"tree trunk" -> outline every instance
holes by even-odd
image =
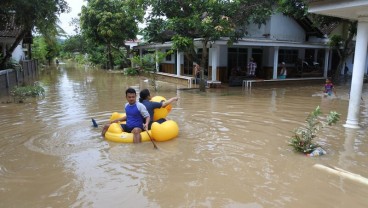
[[[111,45],[109,42],[108,47],[108,68],[112,70],[113,68],[113,59],[111,47]]]
[[[334,72],[333,77],[332,75],[332,80],[334,83],[338,83],[340,79],[341,71],[343,70],[344,64],[346,61],[346,57],[340,57],[340,60],[337,67]]]
[[[205,92],[206,90],[206,80],[204,78],[204,71],[206,67],[206,61],[208,57],[207,50],[207,46],[208,40],[206,37],[202,42],[202,56],[200,65],[202,69],[200,75],[200,91]]]
[[[16,39],[12,45],[7,51],[6,49],[6,53],[5,55],[1,61],[0,66],[0,70],[5,69],[5,66],[7,62],[11,57],[13,52],[15,49],[23,39],[28,30],[24,29],[17,35]]]

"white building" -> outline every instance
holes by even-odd
[[[208,64],[205,74],[208,80],[219,81],[233,85],[240,85],[246,74],[246,68],[250,58],[253,57],[257,65],[257,69],[256,74],[258,78],[269,79],[277,79],[278,72],[281,62],[285,62],[288,69],[288,73],[287,77],[327,77],[327,73],[329,68],[330,50],[326,39],[321,31],[313,27],[308,20],[298,21],[290,17],[280,14],[273,14],[267,22],[259,28],[258,25],[251,25],[247,27],[248,35],[238,41],[231,46],[227,46],[227,38],[215,41],[208,46],[209,55],[207,60]],[[167,57],[165,61],[159,65],[159,71],[172,74],[193,76],[193,64],[185,58],[183,53],[179,51]],[[141,45],[136,47],[143,54],[145,49],[153,49],[164,52],[170,50],[171,42],[160,44]],[[198,46],[197,53],[201,54],[200,42],[198,40]]]

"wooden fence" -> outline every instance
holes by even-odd
[[[24,84],[31,84],[37,79],[38,75],[38,64],[37,60],[25,60],[27,61],[22,61],[19,65],[15,66],[16,69],[10,69],[0,70],[0,96],[8,94],[10,89],[11,89],[16,86],[20,86]]]

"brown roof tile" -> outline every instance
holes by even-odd
[[[2,23],[0,26],[0,37],[16,37],[19,33],[21,29],[20,27],[15,24],[15,16],[13,15],[0,15],[0,19]]]

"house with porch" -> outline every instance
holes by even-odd
[[[4,16],[0,16],[0,18],[3,22],[3,28],[0,28],[0,57],[3,57],[11,46],[14,43],[17,36],[20,31],[20,28],[15,24],[14,15],[9,18],[5,18]],[[30,30],[29,33],[27,33],[25,37],[20,43],[14,50],[12,53],[11,59],[12,59],[16,62],[18,62],[24,60],[30,60],[31,58],[31,54],[32,34]]]
[[[253,58],[257,65],[256,73],[256,77],[262,79],[277,79],[281,66],[284,61],[287,69],[287,78],[319,77],[320,78],[326,77],[331,65],[330,61],[331,57],[330,49],[327,43],[327,39],[322,31],[312,26],[312,24],[308,19],[302,20],[297,20],[279,13],[271,16],[265,25],[259,26],[254,24],[247,27],[247,34],[237,42],[230,46],[227,45],[227,38],[220,39],[209,44],[207,48],[209,54],[207,64],[204,68],[206,79],[212,81],[219,81],[223,83],[227,83],[231,86],[242,85],[242,80],[247,79],[247,68],[250,58]],[[189,62],[181,51],[175,51],[177,52],[169,56],[156,68],[159,72],[189,77],[193,77],[193,63]],[[165,52],[171,49],[171,42],[154,44],[142,44],[135,47],[139,51],[141,55],[152,49],[158,51]],[[198,44],[197,53],[200,57],[202,50],[198,39]]]

